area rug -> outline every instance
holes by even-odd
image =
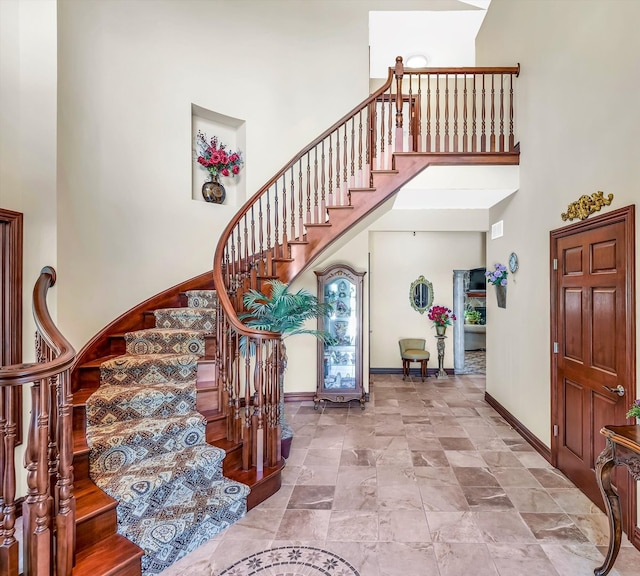
[[[221,572],[218,576],[250,576],[259,574],[263,576],[360,576],[358,571],[344,559],[329,551],[307,546],[284,546],[270,549],[253,554],[237,562]]]

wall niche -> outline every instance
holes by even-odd
[[[246,124],[244,120],[225,115],[191,103],[191,127],[192,199],[215,207],[226,206],[236,209],[243,205],[246,200],[246,173],[247,168],[246,145]],[[239,174],[233,177],[221,177],[220,181],[226,191],[226,197],[223,204],[206,203],[202,195],[202,186],[209,178],[209,173],[196,162],[198,151],[196,144],[196,136],[199,130],[206,134],[208,138],[216,136],[221,143],[225,145],[227,150],[242,152],[243,164]]]

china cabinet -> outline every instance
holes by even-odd
[[[314,397],[314,406],[317,410],[320,401],[345,402],[356,400],[360,402],[363,409],[365,400],[362,372],[362,314],[363,280],[365,272],[358,272],[346,265],[333,265],[322,271],[316,271],[318,286],[318,300],[330,303],[332,309],[329,314],[318,319],[318,329],[328,332],[329,338],[327,342],[318,341],[318,376],[316,393]]]

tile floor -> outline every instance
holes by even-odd
[[[344,558],[364,576],[592,576],[594,568],[601,565],[609,534],[606,516],[513,431],[497,413],[484,402],[484,376],[472,375],[403,382],[399,375],[373,376],[370,401],[362,411],[358,405],[328,405],[315,412],[311,403],[287,403],[287,413],[295,435],[280,491],[251,511],[241,521],[163,572],[163,576],[214,576],[237,561],[267,548],[294,544],[318,547]],[[640,553],[625,540],[611,576],[640,576]]]

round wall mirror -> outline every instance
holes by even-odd
[[[418,279],[411,284],[410,291],[410,303],[413,308],[422,314],[431,307],[433,300],[433,289],[432,284],[421,275]]]

